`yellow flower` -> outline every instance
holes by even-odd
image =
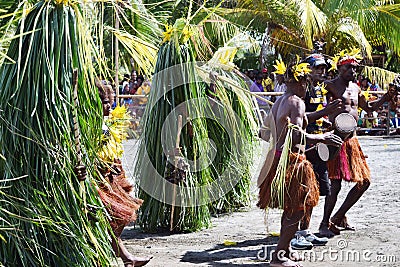
[[[272,73],[279,74],[285,74],[286,70],[286,68],[285,64],[281,59],[280,61],[276,60],[276,65],[272,65],[275,67],[276,71]]]
[[[174,31],[174,29],[172,25],[165,25],[165,32],[162,33],[164,38],[163,39],[163,43],[169,41],[170,41],[172,35]]]
[[[193,34],[193,32],[187,27],[185,27],[182,31],[182,43],[186,43],[190,38]]]

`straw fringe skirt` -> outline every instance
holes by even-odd
[[[359,143],[357,138],[353,137],[344,141],[337,156],[333,159],[327,162],[328,173],[330,179],[342,179],[346,181],[353,182],[362,183],[365,181],[370,181],[370,171]]]
[[[137,216],[136,212],[142,204],[143,200],[131,196],[130,193],[134,187],[129,182],[125,175],[125,172],[119,164],[112,169],[116,172],[109,171],[104,175],[109,183],[105,184],[103,183],[99,185],[98,193],[111,218],[110,224],[111,228],[116,236],[120,236],[125,226],[136,220]]]
[[[319,197],[319,191],[318,182],[316,179],[311,163],[306,160],[305,156],[297,153],[291,153],[289,159],[288,167],[286,172],[285,181],[284,208],[285,211],[292,212],[303,209],[307,206],[315,207],[318,203]],[[275,155],[271,168],[266,177],[260,186],[258,207],[262,209],[268,208],[280,208],[278,202],[272,199],[272,190],[271,185],[276,173],[280,157],[279,155]]]

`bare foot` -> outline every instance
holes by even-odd
[[[347,221],[347,217],[345,215],[342,219],[338,219],[334,217],[331,218],[331,222],[335,225],[339,227],[343,228],[343,230],[346,230],[355,231],[355,227],[349,225]]]
[[[281,260],[283,261],[278,260],[274,260],[270,262],[269,266],[274,267],[303,267],[303,265],[299,263],[297,263],[291,260],[286,258],[285,260],[285,258]]]
[[[290,259],[285,255],[293,256],[298,253],[288,253],[287,249],[286,251],[284,251],[282,250],[277,253],[275,251],[272,255],[272,258],[270,264],[269,262],[269,266],[284,267],[300,267],[304,266],[300,264],[291,259],[290,257]]]
[[[147,264],[152,258],[152,257],[143,258],[139,257],[131,257],[128,259],[123,261],[125,267],[130,267],[143,266]]]
[[[323,237],[331,238],[335,236],[335,233],[332,232],[327,225],[321,224],[319,228],[319,234],[322,238]]]

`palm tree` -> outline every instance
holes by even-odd
[[[332,56],[344,48],[357,47],[370,59],[372,51],[372,45],[385,45],[397,54],[400,48],[399,34],[400,30],[400,5],[395,1],[385,1],[363,0],[351,1],[329,0],[323,1],[301,0],[238,0],[236,8],[230,9],[222,9],[221,12],[225,14],[227,19],[238,21],[243,25],[251,25],[251,28],[261,32],[267,31],[272,43],[280,54],[284,56],[291,54],[302,54],[310,52],[313,47],[313,41],[323,39],[326,43],[326,53]]]

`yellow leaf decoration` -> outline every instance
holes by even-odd
[[[281,59],[280,61],[276,60],[276,65],[272,65],[275,67],[276,71],[272,73],[279,74],[283,74],[281,75],[285,74],[287,68],[286,68],[285,64]]]
[[[319,86],[322,94],[324,97],[328,92],[328,90],[326,90],[326,86],[325,83],[320,83],[322,84],[318,83],[317,85]]]
[[[129,112],[126,107],[118,105],[111,113],[109,118],[105,120],[105,124],[109,134],[103,134],[102,139],[102,146],[99,152],[98,151],[98,156],[105,162],[113,163],[115,159],[122,157],[123,152],[122,141],[128,137],[127,130],[130,124],[131,115],[130,117]]]
[[[297,82],[298,80],[299,82],[298,77],[303,77],[310,73],[311,73],[311,69],[309,68],[309,64],[307,63],[299,63],[301,64],[297,64],[294,66],[292,68],[294,74],[294,78],[295,78]]]
[[[361,50],[357,48],[353,48],[348,52],[348,56],[350,56],[355,57],[355,58],[360,60],[364,58],[361,55]]]
[[[163,34],[163,43],[169,41],[170,41],[172,35],[174,30],[172,25],[165,25],[165,32],[161,33]]]
[[[182,31],[182,43],[186,43],[190,38],[193,34],[193,32],[188,28],[190,27],[185,27]]]
[[[340,55],[335,55],[331,60],[331,68],[327,71],[330,72],[328,71],[333,71],[337,70],[337,64],[340,58]]]
[[[359,60],[363,59],[362,55],[361,54],[361,50],[357,48],[353,48],[349,51],[345,49],[341,51],[332,58],[331,66],[332,64],[332,67],[327,71],[336,70],[337,66],[352,63],[359,63]]]

